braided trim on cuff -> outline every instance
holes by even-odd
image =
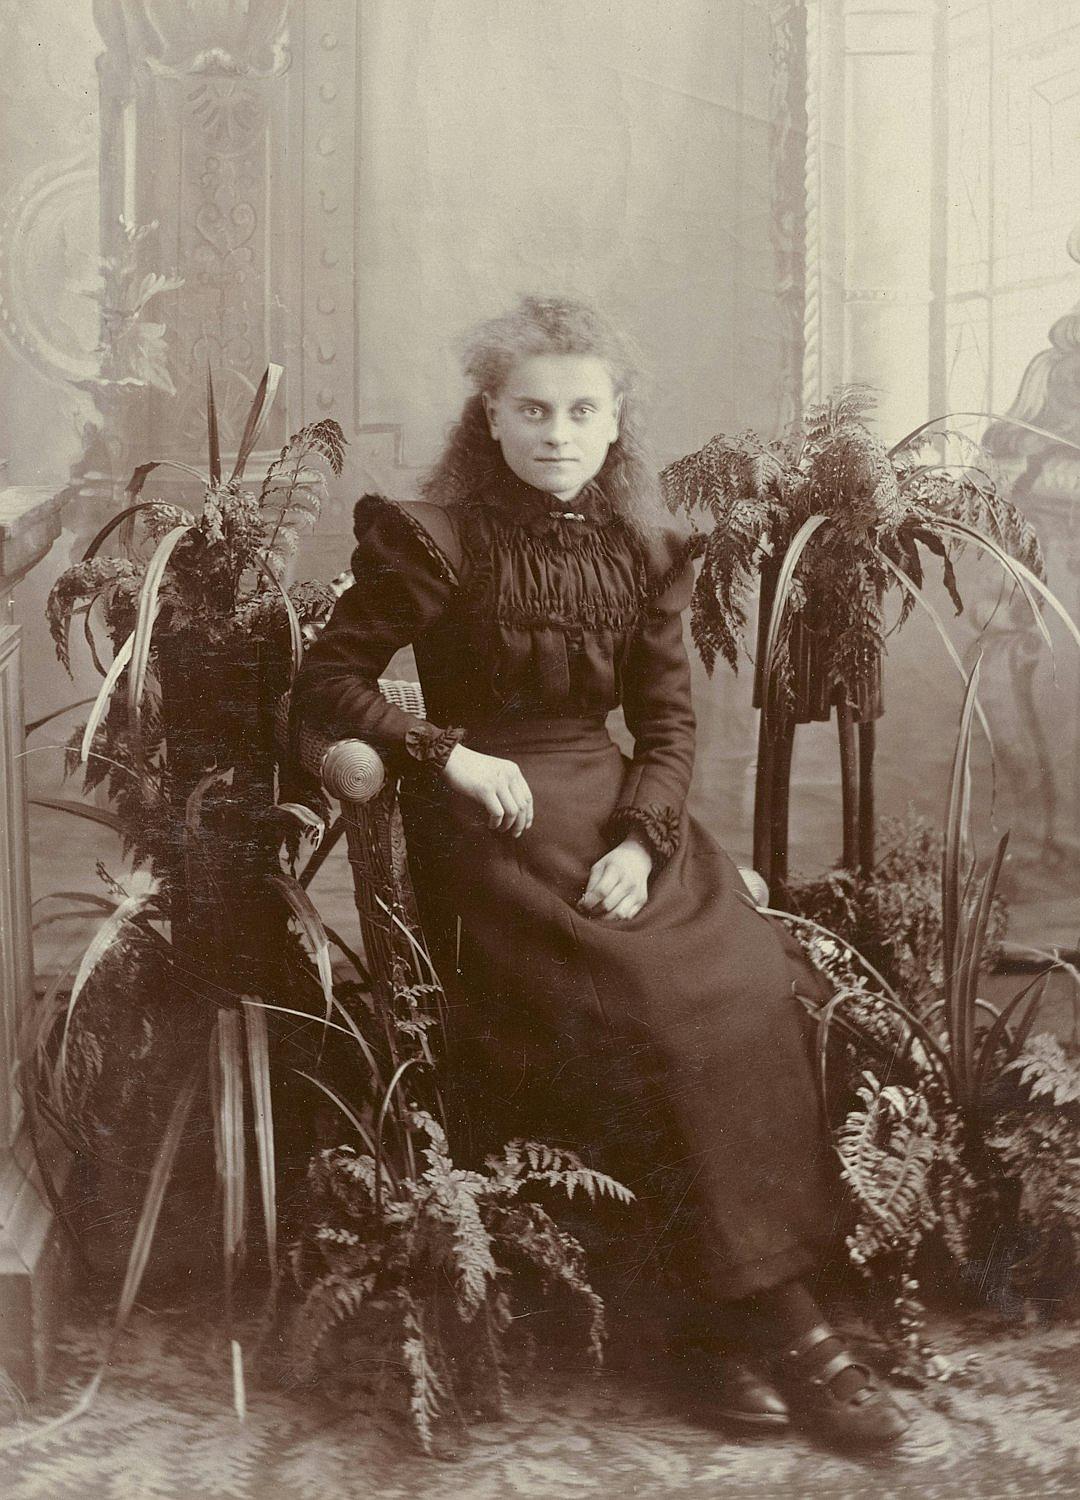
[[[424,720],[419,720],[405,731],[404,749],[412,760],[436,769],[442,769],[454,747],[464,739],[465,729],[458,727],[442,729]]]
[[[647,843],[658,861],[662,863],[670,859],[679,848],[680,816],[674,806],[650,804],[645,806],[627,806],[617,809],[609,819],[606,831],[613,840],[620,841],[630,835],[638,836]]]

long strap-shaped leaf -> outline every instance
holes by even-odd
[[[277,1238],[276,1167],[275,1134],[270,1075],[269,1036],[265,1010],[245,1000],[243,1009],[254,1128],[260,1176],[260,1185],[267,1253],[271,1282],[271,1301],[276,1291],[278,1277]]]
[[[89,758],[93,741],[107,710],[114,689],[121,675],[130,662],[134,645],[134,631],[119,648],[100,688],[84,730],[80,748],[80,761],[85,764]]]
[[[809,929],[832,940],[854,964],[861,966],[880,988],[880,999],[905,1025],[912,1036],[920,1042],[929,1062],[936,1067],[943,1080],[948,1084],[950,1071],[947,1057],[940,1044],[912,1011],[901,1002],[893,989],[876,968],[843,937],[816,921],[782,910],[764,906],[756,909],[763,915],[777,918],[787,925]]]
[[[1050,974],[1055,966],[1051,964],[1047,969],[1037,974],[1014,995],[1002,1008],[984,1038],[975,1078],[974,1091],[974,1102],[978,1103],[993,1059],[1003,1039],[1007,1037],[1010,1023],[1025,1002],[1026,1006],[1016,1030],[1020,1034],[1031,1022],[1045,998]],[[1014,1055],[1017,1039],[1013,1036],[1008,1050],[1010,1058]]]
[[[259,438],[273,404],[280,381],[284,372],[281,365],[270,363],[263,374],[248,413],[238,450],[236,462],[229,481],[237,481],[242,478],[246,464]]]
[[[227,1328],[229,1339],[233,1338],[233,1297],[236,1269],[243,1250],[245,1221],[244,1080],[244,1059],[240,1034],[240,1018],[235,1010],[221,1008],[211,1040],[210,1073],[212,1084],[213,1116],[216,1167],[222,1192],[222,1243]]]
[[[68,1000],[60,1058],[61,1075],[66,1059],[66,1053],[72,1016],[79,997],[98,964],[118,939],[125,926],[151,902],[156,899],[156,892],[146,892],[137,896],[126,897],[102,923],[82,956]]]
[[[374,1207],[376,1222],[381,1224],[382,1210],[383,1144],[385,1120],[400,1082],[408,1070],[422,1061],[417,1057],[411,1057],[400,1063],[390,1081],[380,1105],[376,1123],[375,1142],[375,1188]],[[405,1142],[409,1144],[409,1125],[407,1120],[401,1118],[399,1122]]]
[[[207,484],[206,476],[190,465],[167,459],[160,459],[147,462],[136,467],[124,493],[133,501],[140,494],[149,475],[159,467],[168,467],[184,473],[197,480],[204,489]]]
[[[927,613],[936,627],[948,654],[965,684],[968,676],[961,658],[944,625],[941,615],[922,589],[884,553],[879,553],[878,558],[896,577],[903,587]],[[976,695],[975,710],[993,756],[993,741],[987,718]]]
[[[952,988],[952,1008],[948,1020],[954,1068],[964,1104],[972,1104],[977,1075],[977,1053],[975,1037],[975,1025],[978,1006],[977,985],[984,951],[986,930],[1008,840],[1007,832],[999,842],[993,861],[982,882],[973,912],[969,915],[964,932],[958,969]]]
[[[283,873],[267,875],[267,882],[281,893],[297,920],[299,926],[309,945],[316,966],[326,1005],[326,1021],[329,1022],[334,1004],[334,999],[328,938],[317,911],[307,893],[294,878]]]
[[[191,1070],[177,1094],[154,1162],[129,1256],[115,1319],[100,1366],[80,1397],[67,1412],[37,1428],[0,1439],[0,1449],[11,1449],[27,1442],[38,1442],[84,1415],[90,1408],[113,1360],[116,1348],[133,1309],[149,1258],[165,1194],[196,1093],[202,1066],[199,1062]]]
[[[78,708],[86,706],[95,701],[93,697],[88,697],[65,705],[37,719],[27,722],[24,727],[24,735],[29,735],[54,720]]]
[[[221,462],[219,430],[216,403],[214,396],[211,366],[207,363],[207,421],[208,443],[208,463],[210,487],[217,488],[221,482]]]
[[[290,683],[299,670],[303,657],[303,638],[298,614],[284,584],[264,557],[260,556],[256,559],[259,568],[278,591],[284,603],[289,627],[291,656],[291,670]]]
[[[83,803],[72,799],[50,798],[30,798],[30,805],[52,810],[63,811],[109,828],[113,831],[123,834],[125,826],[123,820],[116,814],[107,809],[100,808],[92,804]]]
[[[192,529],[189,523],[172,529],[160,542],[149,562],[140,594],[136,622],[132,637],[131,664],[128,679],[128,718],[131,743],[136,756],[140,758],[141,720],[141,705],[149,659],[153,629],[159,608],[159,593],[166,568],[175,548]]]
[[[815,532],[829,520],[828,515],[820,514],[808,518],[794,535],[780,567],[763,652],[760,681],[762,721],[767,725],[769,712],[768,708],[775,653],[783,618],[789,599],[793,575],[804,550]]]
[[[1080,453],[1080,445],[1062,435],[1015,417],[987,411],[957,411],[947,413],[928,420],[909,432],[890,448],[887,455],[890,459],[920,435],[957,417],[973,417],[1005,424],[1051,440],[1056,443]]]
[[[969,677],[952,761],[942,862],[942,956],[947,1013],[951,1005],[958,958],[958,937],[963,896],[961,870],[968,823],[969,793],[969,756],[972,718],[981,664],[981,657],[975,664]]]
[[[342,1097],[329,1085],[303,1070],[295,1069],[296,1073],[321,1091],[327,1098],[331,1100],[356,1131],[374,1158],[376,1151],[376,1143],[370,1131]],[[392,1170],[388,1164],[384,1163],[383,1169],[391,1179],[391,1184],[395,1181]]]
[[[84,562],[92,559],[108,537],[125,521],[142,511],[153,508],[159,502],[153,501],[144,501],[127,506],[109,520],[94,536],[84,552]],[[159,465],[152,464],[143,466],[148,472]],[[202,476],[193,470],[189,470],[198,478],[202,481]],[[193,525],[195,518],[191,515],[190,520]],[[136,474],[142,472],[136,469]]]
[[[1053,592],[1027,565],[1012,557],[990,539],[974,528],[950,518],[937,517],[935,524],[958,533],[990,553],[1016,578],[1026,597],[1029,589],[1036,591],[1063,622],[1076,645],[1080,648],[1080,629],[1069,612]],[[1036,621],[1042,625],[1041,616],[1035,609]],[[1047,635],[1044,624],[1043,633]]]

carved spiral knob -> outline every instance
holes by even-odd
[[[323,756],[320,768],[320,778],[327,793],[335,799],[363,803],[374,797],[383,786],[386,775],[385,764],[376,750],[366,742],[354,739],[347,739],[334,742]]]

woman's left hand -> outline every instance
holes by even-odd
[[[593,865],[586,890],[578,904],[580,910],[608,921],[624,921],[636,916],[645,904],[648,896],[648,881],[654,859],[646,846],[633,838],[627,838],[603,856]]]

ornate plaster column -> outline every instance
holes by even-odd
[[[301,229],[292,217],[290,179],[301,167],[287,152],[288,85],[292,58],[288,40],[288,0],[95,0],[93,13],[106,48],[98,63],[101,93],[101,197],[103,254],[116,254],[122,247],[121,215],[130,222],[160,225],[153,254],[184,282],[168,306],[168,367],[176,394],[149,385],[124,411],[127,439],[138,438],[139,458],[168,456],[205,466],[205,373],[208,362],[213,369],[224,444],[235,443],[251,397],[268,359],[281,360],[293,241]],[[281,402],[272,417],[266,445],[279,446],[285,424]]]
[[[16,1085],[16,1045],[21,1020],[32,1004],[34,983],[26,794],[22,760],[24,716],[19,627],[14,616],[13,587],[44,557],[59,534],[62,501],[49,487],[0,489],[0,1239],[0,1366],[28,1394],[38,1389],[56,1315],[62,1268],[62,1247],[38,1177],[34,1157],[20,1126],[20,1108]]]
[[[877,421],[883,436],[898,437],[929,415],[928,351],[930,331],[931,255],[934,214],[933,66],[938,0],[843,0],[844,164],[843,380],[867,382],[880,390]]]

